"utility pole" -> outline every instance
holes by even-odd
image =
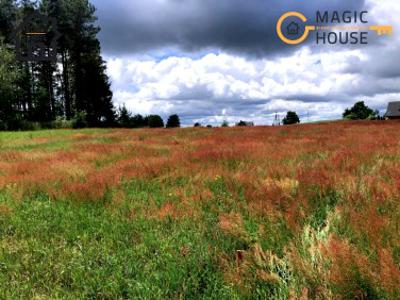
[[[273,126],[280,126],[281,124],[280,119],[280,115],[279,117],[278,113],[276,113],[275,116],[273,123]]]

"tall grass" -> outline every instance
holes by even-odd
[[[339,299],[400,299],[400,153],[398,133],[400,124],[395,122],[339,122],[288,127],[266,127],[210,129],[194,128],[173,130],[66,130],[8,133],[0,133],[0,295],[5,298],[70,298],[81,297],[105,299],[138,297],[152,299],[178,298]]]

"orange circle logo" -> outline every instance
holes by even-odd
[[[310,32],[316,29],[315,26],[311,26],[307,25],[305,26],[305,30],[302,36],[296,39],[290,39],[285,36],[282,32],[282,25],[285,20],[290,17],[294,17],[299,18],[303,23],[307,22],[307,18],[301,13],[297,12],[287,12],[279,18],[276,29],[279,37],[284,43],[292,45],[296,45],[301,43],[305,41],[308,37]]]

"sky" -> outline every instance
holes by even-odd
[[[103,56],[107,64],[107,71],[111,81],[116,107],[125,104],[133,113],[148,114],[159,114],[165,118],[177,112],[183,124],[188,126],[196,122],[217,125],[226,120],[232,124],[241,120],[252,121],[257,125],[270,125],[277,113],[283,117],[288,110],[297,111],[303,122],[341,118],[344,109],[359,101],[365,101],[367,105],[384,113],[388,102],[400,100],[400,2],[396,0],[333,0],[329,1],[313,0],[164,0],[91,0],[97,9],[98,22],[102,30],[99,35]],[[284,44],[276,35],[276,22],[282,14],[288,11],[299,11],[313,19],[318,10],[323,11],[346,10],[357,11],[368,10],[368,24],[394,25],[393,36],[378,37],[374,32],[369,32],[369,45],[317,45],[311,35],[306,43],[296,46]]]

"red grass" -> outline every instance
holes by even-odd
[[[348,288],[348,276],[356,276],[354,271],[393,295],[400,286],[399,256],[400,242],[400,152],[398,135],[400,124],[396,122],[344,122],[340,123],[286,127],[231,128],[211,130],[184,129],[175,131],[155,130],[113,130],[109,133],[96,135],[78,133],[65,137],[71,144],[70,150],[48,152],[17,150],[0,151],[0,186],[18,198],[40,192],[48,194],[54,198],[71,198],[77,201],[100,201],[110,192],[117,189],[123,181],[134,179],[156,180],[162,182],[183,177],[190,182],[174,192],[180,204],[170,202],[149,212],[160,219],[170,216],[176,218],[193,214],[192,206],[199,202],[211,201],[215,197],[208,184],[221,177],[229,194],[228,201],[238,202],[237,206],[246,209],[249,215],[257,219],[284,220],[288,228],[294,233],[300,233],[309,220],[315,206],[311,201],[327,195],[334,190],[338,197],[336,207],[329,209],[338,215],[335,226],[342,229],[342,235],[331,235],[330,240],[321,246],[321,253],[330,260],[329,279],[339,290]],[[241,237],[244,233],[241,215],[221,214],[219,222],[220,229],[230,235]],[[32,144],[51,143],[51,138],[32,140]],[[96,138],[108,139],[111,143],[96,142]],[[120,197],[111,196],[112,201],[121,201]],[[259,276],[264,277],[268,276],[260,271]],[[243,193],[245,201],[239,202]]]

